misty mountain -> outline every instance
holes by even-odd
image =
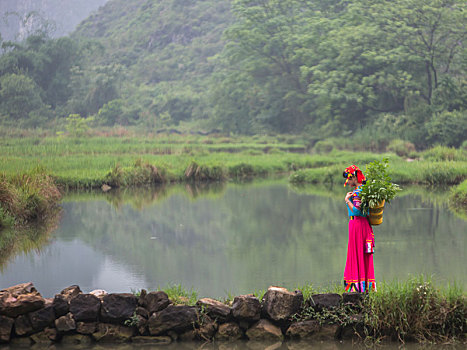
[[[30,34],[38,30],[47,30],[52,37],[59,37],[68,34],[74,30],[78,24],[92,12],[96,10],[107,2],[107,0],[0,0],[0,33],[3,40],[16,40],[20,41],[26,38]]]

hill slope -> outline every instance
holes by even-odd
[[[162,115],[175,122],[204,114],[201,110],[199,100],[205,97],[200,94],[207,86],[206,80],[215,67],[208,59],[223,50],[222,33],[231,21],[230,2],[225,0],[111,0],[97,12],[81,23],[72,37],[84,40],[93,39],[104,46],[104,51],[92,54],[93,64],[108,65],[122,65],[124,78],[122,96],[126,103],[134,104],[132,118],[138,118],[146,113],[155,116]],[[198,106],[198,111],[193,110],[193,106]]]
[[[65,35],[73,31],[80,22],[88,16],[91,12],[96,10],[108,0],[0,0],[0,32],[4,40],[22,40],[33,31],[46,24],[51,23],[55,30],[52,34],[57,37]]]

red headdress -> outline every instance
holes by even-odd
[[[357,166],[353,165],[346,168],[343,173],[343,177],[347,179],[344,185],[345,186],[346,186],[350,176],[354,176],[358,178],[357,179],[358,183],[364,183],[366,179],[362,172]]]

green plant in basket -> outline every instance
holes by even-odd
[[[388,203],[392,200],[401,189],[397,184],[391,182],[391,178],[387,172],[389,162],[387,158],[385,158],[381,161],[373,161],[366,166],[366,183],[362,188],[360,194],[362,203],[361,208],[362,212],[367,212],[370,208],[374,208],[384,201]]]

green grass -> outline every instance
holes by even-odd
[[[402,184],[412,183],[421,184],[457,184],[467,178],[467,151],[438,147],[417,154],[418,158],[410,163],[393,153],[378,154],[367,152],[354,152],[343,150],[334,150],[325,154],[311,154],[305,152],[305,142],[299,138],[283,136],[272,137],[266,136],[238,137],[179,135],[136,136],[124,134],[119,136],[93,136],[82,138],[36,136],[1,138],[0,143],[0,167],[6,175],[11,176],[29,171],[38,166],[47,170],[61,187],[74,189],[97,188],[106,183],[118,187],[139,186],[148,184],[177,182],[181,183],[205,181],[219,181],[293,173],[289,180],[295,183],[319,183],[342,184],[342,169],[351,164],[356,164],[363,169],[370,162],[388,157],[391,165],[389,170],[394,182]]]
[[[390,157],[390,166],[388,172],[391,177],[393,182],[400,184],[446,185],[458,184],[467,178],[467,161],[439,161],[417,160],[412,162],[408,162],[396,156]],[[290,176],[290,182],[297,184],[302,183],[310,183],[315,184],[319,183],[330,184],[338,184],[343,183],[342,176],[342,170],[345,166],[345,162],[341,164],[310,169],[302,169],[295,172]],[[350,163],[357,164],[365,174],[365,165],[369,162],[356,162],[353,161]],[[381,159],[385,156],[382,155],[377,158]]]
[[[175,135],[173,136],[132,138],[128,137],[91,137],[79,139],[59,137],[47,137],[5,138],[0,141],[0,165],[5,173],[10,175],[25,172],[39,165],[47,170],[55,179],[59,185],[70,188],[94,188],[110,181],[119,186],[130,186],[151,183],[154,174],[147,170],[149,166],[156,168],[160,178],[157,182],[182,182],[238,179],[284,173],[299,169],[327,166],[338,163],[344,163],[350,156],[350,152],[343,152],[338,155],[314,155],[293,152],[293,150],[303,151],[303,145],[284,143],[275,138],[213,138]],[[375,154],[358,154],[357,160],[367,162],[376,159]]]
[[[27,172],[13,175],[7,175],[0,173],[0,228],[7,226],[27,224],[33,222],[39,222],[43,221],[53,213],[57,208],[61,195],[52,178],[41,168],[37,168]]]
[[[467,179],[460,184],[452,189],[449,206],[453,210],[455,214],[459,216],[465,220],[467,220]]]
[[[378,284],[378,292],[369,294],[363,306],[365,324],[370,335],[376,340],[389,339],[402,341],[435,342],[448,342],[460,339],[465,334],[465,322],[467,315],[467,300],[463,289],[455,284],[438,287],[434,285],[430,278],[422,277],[416,277],[405,281],[395,281]]]

